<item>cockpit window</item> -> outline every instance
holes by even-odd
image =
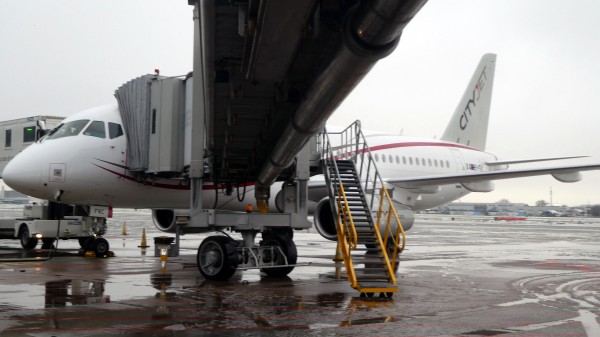
[[[121,125],[116,123],[109,122],[108,124],[109,136],[110,139],[113,139],[123,135],[123,131]]]
[[[93,121],[87,128],[84,132],[83,135],[96,137],[101,138],[106,138],[106,134],[104,122],[100,121]]]
[[[65,123],[60,125],[51,131],[44,139],[56,139],[66,137],[75,136],[79,134],[84,127],[88,124],[89,120],[78,120]]]

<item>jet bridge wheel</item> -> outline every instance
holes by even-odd
[[[24,249],[32,249],[36,247],[38,243],[38,239],[36,238],[31,238],[30,233],[27,225],[23,224],[20,228],[19,231],[19,235],[18,235],[21,245]]]
[[[228,280],[235,272],[239,262],[236,245],[234,240],[225,236],[209,236],[203,240],[199,247],[197,257],[197,262],[200,273],[208,280]]]
[[[294,265],[297,261],[297,249],[295,243],[291,240],[287,240],[277,235],[266,235],[260,243],[260,247],[273,247],[273,249],[265,249],[263,252],[263,263],[269,265],[269,264],[276,265],[285,265],[285,259],[282,253],[286,256],[288,265]],[[262,268],[261,271],[272,277],[279,277],[288,275],[294,268],[294,266],[287,266],[285,267],[278,267]],[[277,249],[278,246],[281,250]]]

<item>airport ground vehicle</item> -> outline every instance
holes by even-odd
[[[106,232],[106,218],[111,210],[107,207],[92,207],[88,210],[81,207],[64,205],[51,202],[47,205],[28,204],[24,206],[23,217],[12,219],[0,219],[0,239],[18,239],[24,249],[34,249],[42,240],[42,248],[51,248],[57,239],[77,239],[84,251],[93,251],[97,257],[107,256],[109,249],[108,241],[100,236]]]

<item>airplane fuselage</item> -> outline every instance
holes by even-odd
[[[71,204],[112,206],[118,208],[165,208],[184,209],[189,207],[189,184],[184,179],[166,179],[138,178],[128,171],[126,160],[127,142],[120,126],[122,122],[117,106],[112,105],[87,110],[67,118],[63,123],[82,121],[81,129],[74,134],[58,136],[51,134],[30,146],[13,160],[3,173],[12,188],[37,198]],[[496,159],[493,155],[458,144],[441,141],[390,135],[372,134],[367,138],[378,167],[383,177],[414,177],[474,170],[486,170],[485,161]],[[421,188],[417,190],[395,189],[393,198],[416,210],[429,208],[449,202],[470,193],[458,183],[433,189]],[[228,196],[223,188],[208,184],[204,184],[203,207],[235,210],[241,210],[248,204],[255,204],[252,182],[245,187],[236,187]],[[92,122],[104,127],[104,134],[93,134]],[[271,191],[271,204],[279,189],[276,184]]]
[[[378,168],[384,180],[390,177],[396,178],[407,177],[411,178],[433,176],[443,174],[467,174],[473,172],[489,171],[486,162],[495,161],[496,157],[492,154],[463,145],[439,140],[380,134],[371,134],[366,137]],[[395,185],[393,199],[415,210],[422,210],[438,206],[460,198],[471,192],[462,185],[458,184],[422,186],[412,189],[402,188]]]

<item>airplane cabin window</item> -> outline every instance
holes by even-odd
[[[406,166],[407,161],[405,156],[402,156],[402,160],[403,164],[405,164]]]
[[[119,137],[123,135],[123,131],[121,125],[116,123],[109,122],[108,125],[109,134],[109,138],[112,139]]]
[[[375,161],[378,162],[379,161],[379,157],[378,154],[375,154],[374,157],[375,157]]]
[[[399,164],[400,164],[400,158],[397,154],[396,156],[396,163]]]
[[[438,167],[438,160],[436,159],[434,159],[434,163],[435,167]]]
[[[393,163],[393,156],[391,155],[390,154],[388,158],[390,163]]]
[[[384,153],[382,156],[382,162],[384,162],[385,164],[386,160],[386,156]]]
[[[46,138],[47,140],[52,139],[56,139],[66,137],[75,136],[79,134],[84,127],[88,124],[89,120],[76,120],[60,125],[49,133]]]
[[[93,121],[84,132],[83,134],[87,136],[97,137],[100,138],[106,138],[106,134],[104,122],[100,121]]]
[[[413,165],[413,158],[411,157],[409,157],[409,161],[410,165]]]
[[[432,160],[430,159],[428,159],[428,166],[432,167]]]

